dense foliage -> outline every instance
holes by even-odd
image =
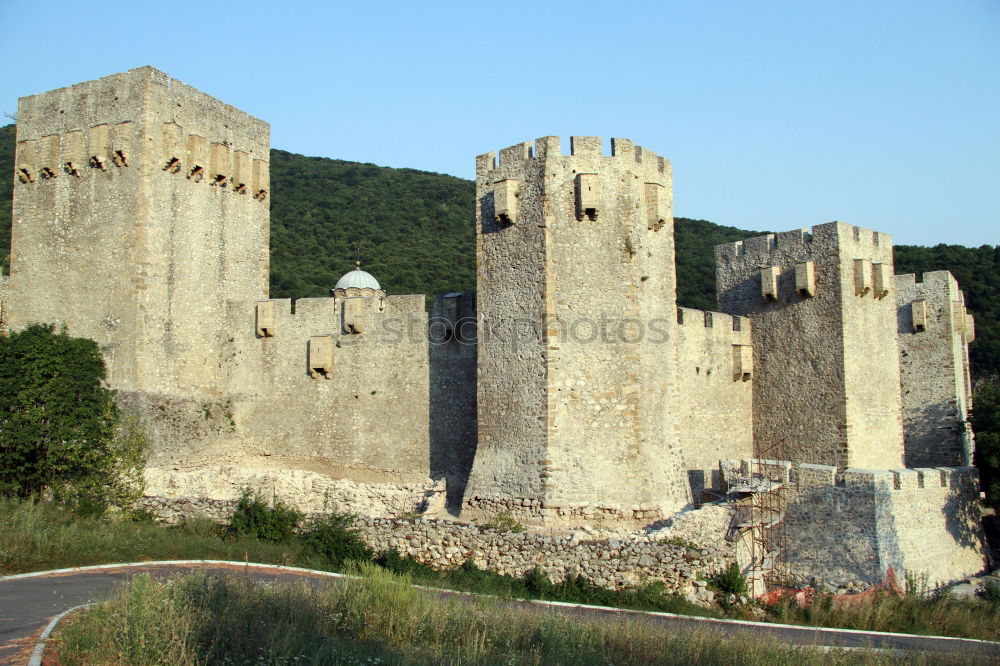
[[[271,165],[271,297],[327,296],[337,280],[360,260],[364,269],[373,274],[390,293],[438,293],[475,290],[474,183],[455,177],[407,169],[397,169],[331,159],[307,157],[273,149]]]
[[[994,246],[984,245],[977,248],[940,244],[933,247],[926,247],[902,245],[895,247],[895,270],[897,274],[920,273],[937,270],[948,270],[954,275],[965,295],[968,308],[975,315],[977,340],[969,347],[974,378],[1000,374],[1000,245]]]
[[[111,391],[104,387],[105,366],[96,342],[53,332],[53,326],[36,324],[0,338],[0,494],[24,497],[49,491],[56,496],[97,510],[111,504],[124,505],[135,499],[141,491],[145,444],[138,422],[121,419]]]
[[[1000,511],[1000,378],[994,376],[977,382],[973,404],[973,426],[976,438],[976,458],[975,463],[980,472],[982,490],[986,493],[986,503]]]

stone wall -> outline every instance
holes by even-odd
[[[904,445],[906,465],[912,467],[971,465],[973,452],[973,435],[968,417],[971,406],[971,389],[968,364],[967,345],[974,337],[974,324],[964,305],[964,297],[954,277],[947,271],[926,272],[919,282],[913,274],[895,276],[897,304],[904,425]]]
[[[722,487],[718,461],[729,458],[741,458],[753,455],[752,383],[753,379],[751,322],[748,318],[678,307],[677,347],[678,365],[678,426],[685,464],[694,497],[699,500],[703,489],[718,491],[714,496],[710,493],[704,499],[711,501]]]
[[[986,567],[980,518],[978,470],[969,467],[955,468],[880,470],[849,469],[839,472],[832,466],[801,464],[792,468],[793,484],[787,492],[787,505],[784,526],[790,572],[793,578],[806,581],[814,577],[834,585],[857,583],[875,584],[881,582],[889,566],[901,578],[905,575],[926,575],[930,584],[949,583],[981,572]],[[749,461],[743,461],[740,468],[746,473]]]
[[[892,279],[892,244],[888,236],[835,221],[804,230],[769,235],[716,247],[717,277],[720,311],[748,316],[753,320],[754,377],[754,440],[758,455],[787,458],[799,462],[880,468],[902,465],[902,435],[895,297]]]
[[[476,451],[477,435],[477,407],[476,398],[477,362],[476,294],[453,293],[436,296],[433,308],[428,318],[428,328],[430,463],[432,477],[447,479],[449,508],[458,514]]]
[[[289,299],[260,302],[232,301],[228,302],[223,357],[227,381],[226,393],[233,420],[233,447],[212,452],[215,459],[237,456],[256,459],[255,465],[309,470],[362,482],[417,483],[429,477],[427,323],[423,296],[299,298],[292,313]],[[266,332],[260,324],[265,310],[270,318]]]
[[[613,140],[613,155],[604,155],[598,137],[571,137],[572,155],[562,156],[558,137],[547,137],[501,150],[498,162],[492,152],[477,158],[477,209],[479,340],[479,446],[464,504],[469,513],[486,515],[500,505],[529,521],[573,522],[583,509],[628,515],[668,516],[691,501],[676,431],[675,288],[670,163],[626,140]]]
[[[537,567],[555,582],[572,575],[583,575],[601,587],[612,589],[658,581],[664,583],[666,592],[684,595],[696,601],[708,601],[712,595],[705,590],[707,577],[723,570],[732,559],[731,549],[723,540],[706,545],[681,543],[682,539],[652,536],[600,537],[581,530],[568,533],[508,532],[488,527],[427,518],[360,517],[353,523],[366,542],[378,553],[393,548],[402,555],[436,568],[451,568],[470,560],[480,568],[519,577]],[[177,522],[191,516],[202,515],[221,522],[228,520],[234,508],[235,501],[187,497],[146,497],[139,503],[170,522]],[[714,526],[721,514],[717,511],[707,517]],[[680,525],[677,533],[686,533]]]

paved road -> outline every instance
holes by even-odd
[[[261,581],[286,580],[304,581],[313,585],[322,585],[338,579],[328,574],[263,565],[209,562],[186,563],[146,563],[135,566],[117,566],[109,568],[86,568],[67,572],[0,580],[0,664],[25,665],[38,636],[52,617],[71,607],[107,598],[122,582],[142,572],[160,578],[196,570],[219,574],[246,575]],[[672,631],[685,630],[717,631],[724,634],[750,633],[773,637],[791,644],[839,647],[870,647],[897,650],[959,653],[967,657],[978,656],[1000,662],[1000,643],[870,632],[813,628],[692,617],[540,602],[499,601],[505,605],[517,605],[539,610],[585,617],[617,617],[627,614],[644,622],[670,627]],[[439,591],[442,596],[468,597],[461,593]]]

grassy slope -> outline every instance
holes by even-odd
[[[747,634],[732,636],[695,630],[678,632],[627,615],[616,620],[589,620],[567,615],[504,606],[492,600],[465,603],[440,599],[376,568],[362,566],[361,579],[312,591],[304,586],[256,584],[235,578],[219,580],[193,574],[169,583],[156,583],[139,576],[109,601],[75,616],[55,639],[59,664],[171,664],[182,666],[207,663],[492,664],[771,664],[888,664],[971,663],[959,657],[934,657],[857,652],[833,655],[818,649],[789,649],[775,640]]]

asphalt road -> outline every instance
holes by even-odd
[[[218,574],[245,575],[261,581],[303,581],[313,585],[327,584],[338,579],[322,572],[294,571],[266,565],[205,563],[145,563],[138,566],[117,566],[113,568],[86,568],[69,572],[0,580],[0,663],[21,666],[26,663],[39,635],[51,618],[69,608],[106,598],[123,582],[142,572],[161,578],[197,570]],[[961,639],[814,628],[723,620],[542,602],[498,601],[499,604],[521,606],[535,610],[593,618],[631,616],[635,619],[655,625],[669,627],[671,631],[716,631],[726,635],[745,633],[776,638],[789,644],[849,648],[876,648],[904,651],[923,651],[959,654],[1000,663],[1000,643]],[[437,590],[443,597],[469,598],[466,594]]]

